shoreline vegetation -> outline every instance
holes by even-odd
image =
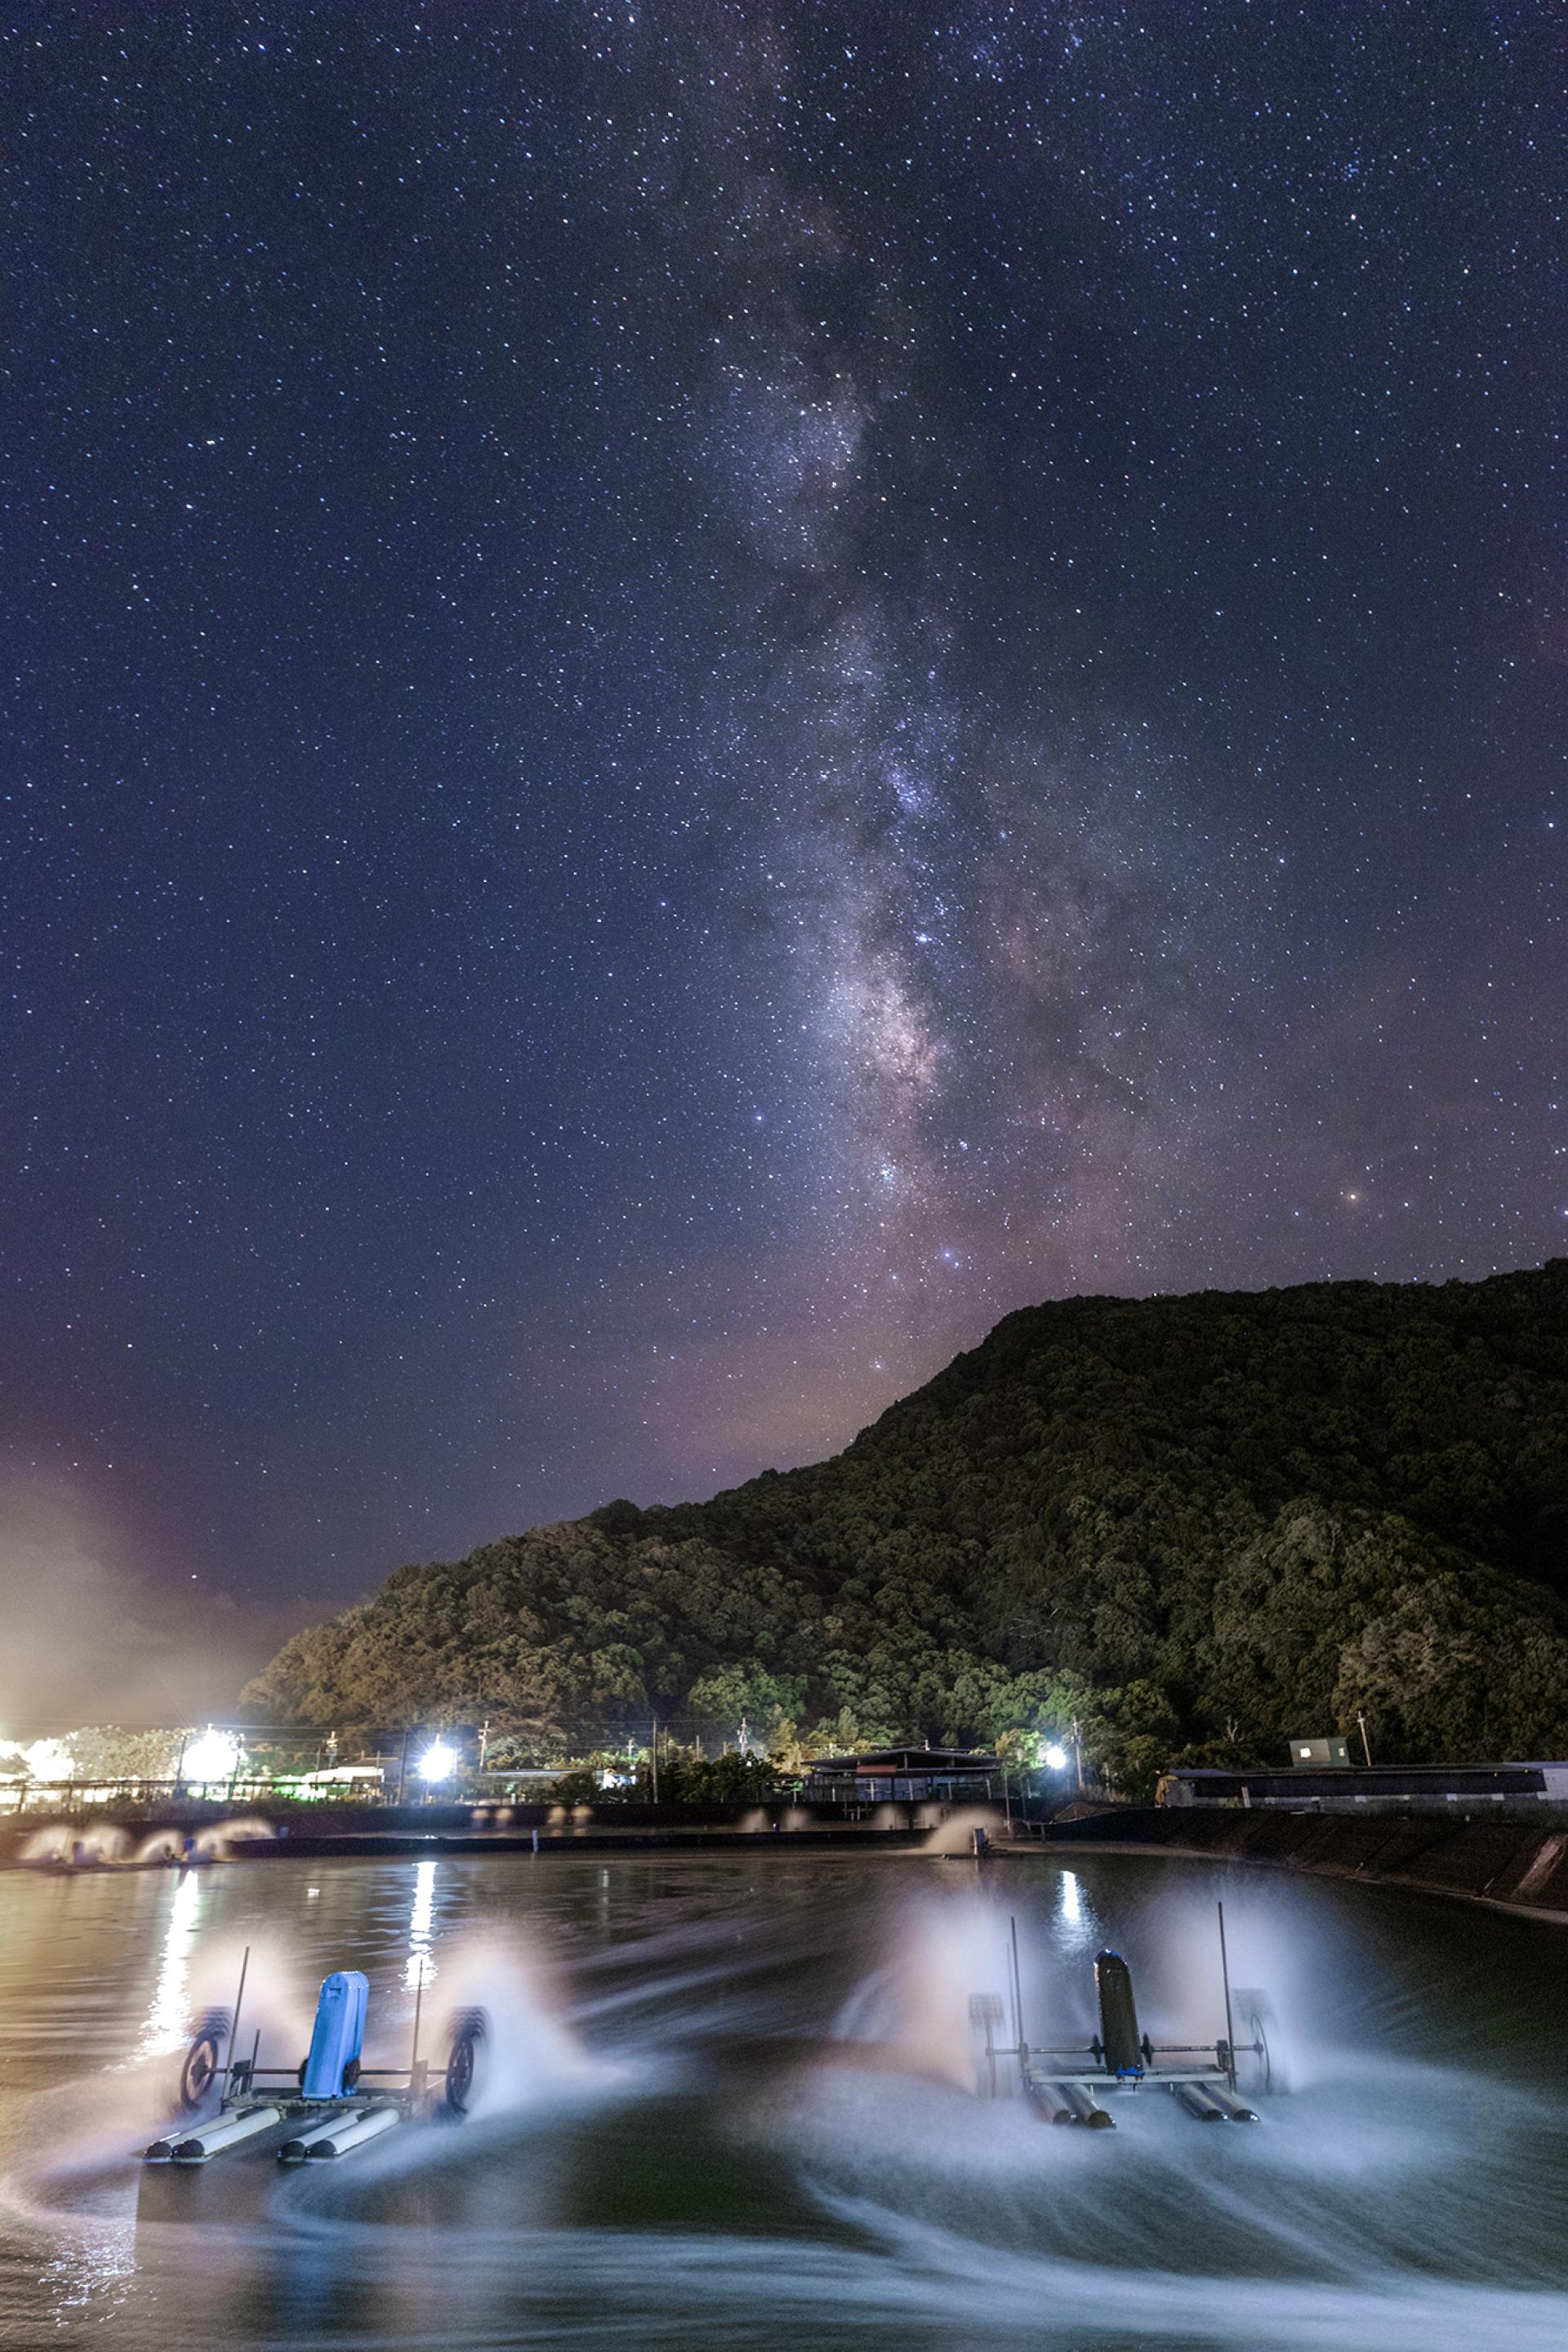
[[[1103,1790],[1143,1801],[1171,1763],[1278,1763],[1285,1738],[1365,1723],[1379,1762],[1562,1754],[1568,1729],[1568,1259],[1542,1269],[1438,1286],[1347,1282],[1143,1300],[1085,1297],[1018,1311],[826,1463],[760,1476],[706,1503],[643,1508],[627,1502],[482,1546],[463,1560],[400,1568],[372,1599],[295,1636],[245,1691],[245,1705],[271,1723],[491,1722],[491,1761],[519,1765],[631,1751],[656,1719],[683,1735],[659,1769],[738,1773],[746,1758],[699,1759],[744,1724],[786,1772],[808,1753],[898,1743],[994,1747],[1022,1765],[1076,1725],[1088,1772]]]

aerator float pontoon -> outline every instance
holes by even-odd
[[[989,2092],[997,2092],[997,2061],[1016,2062],[1023,2092],[1044,2121],[1110,2129],[1115,2121],[1096,2098],[1096,2092],[1134,2092],[1147,2086],[1169,2089],[1191,2116],[1201,2121],[1258,2122],[1258,2114],[1237,2093],[1243,2060],[1251,2095],[1285,2087],[1268,2040],[1268,2007],[1262,1994],[1238,1991],[1236,2000],[1250,2039],[1237,2042],[1221,1904],[1218,1908],[1226,2032],[1211,2045],[1154,2045],[1139,2029],[1131,1974],[1121,1955],[1102,1949],[1094,1963],[1100,2030],[1091,2043],[1072,2050],[1033,2046],[1025,2038],[1016,1921],[1012,1932],[1011,1970],[1014,2042],[1000,2045],[994,2036],[1005,2011],[1000,1996],[977,1994],[970,1999],[971,2021],[984,2032]]]
[[[367,1979],[356,1970],[335,1971],[321,1986],[309,2052],[297,2068],[262,2068],[258,2033],[247,2058],[235,2057],[249,1954],[247,1950],[234,2011],[208,2011],[200,2020],[184,2058],[179,2085],[179,2120],[144,2150],[147,2163],[197,2166],[243,2147],[258,2153],[269,2136],[281,2164],[336,2158],[419,2116],[458,2119],[468,2112],[475,2094],[487,2037],[487,2016],[481,2009],[459,2009],[450,2020],[446,2066],[434,2069],[419,2056],[419,1995],[416,1990],[413,2046],[406,2068],[365,2069],[361,2061],[369,1998]]]

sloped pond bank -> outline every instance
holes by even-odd
[[[1310,1874],[1462,1897],[1568,1926],[1568,1817],[1554,1809],[1546,1821],[1510,1813],[1489,1817],[1473,1812],[1457,1822],[1430,1814],[1380,1814],[1359,1818],[1346,1814],[1217,1808],[1119,1809],[1050,1824],[1044,1839],[1047,1853],[1063,1846],[1111,1847],[1254,1862]]]

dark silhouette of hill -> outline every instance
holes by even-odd
[[[824,1464],[761,1476],[702,1504],[641,1509],[626,1502],[484,1546],[462,1561],[400,1569],[370,1601],[291,1640],[246,1695],[275,1720],[426,1721],[489,1716],[510,1726],[512,1753],[558,1754],[645,1733],[651,1715],[728,1733],[742,1717],[785,1746],[913,1737],[964,1743],[1079,1721],[1090,1757],[1128,1793],[1142,1792],[1171,1758],[1279,1758],[1282,1737],[1367,1721],[1380,1759],[1563,1753],[1568,1745],[1568,1259],[1541,1270],[1440,1286],[1334,1282],[1254,1294],[1076,1298],[1019,1311]]]

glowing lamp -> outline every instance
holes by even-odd
[[[455,1770],[458,1760],[456,1751],[438,1738],[429,1747],[418,1763],[417,1769],[419,1777],[427,1782],[436,1783],[449,1778]]]
[[[1050,1769],[1058,1770],[1065,1769],[1068,1759],[1065,1751],[1060,1746],[1052,1745],[1046,1748],[1043,1753],[1043,1761]]]
[[[240,1752],[237,1741],[209,1726],[206,1731],[187,1745],[181,1769],[183,1778],[188,1781],[202,1783],[227,1780],[238,1765]]]

